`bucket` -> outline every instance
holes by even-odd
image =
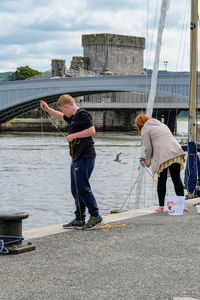
[[[197,213],[200,214],[200,205],[196,205]]]
[[[171,215],[183,215],[184,211],[184,204],[185,196],[166,196],[168,210],[168,214]]]

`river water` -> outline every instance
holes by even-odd
[[[69,172],[71,160],[69,155],[68,144],[60,133],[50,134],[47,133],[42,136],[37,133],[21,133],[0,133],[0,191],[1,211],[22,211],[29,214],[29,218],[23,221],[23,229],[38,228],[50,225],[63,223],[71,220],[74,216],[74,201],[71,195],[70,188],[70,174]],[[138,160],[140,156],[141,148],[141,138],[132,134],[116,133],[97,133],[94,138],[97,154],[95,167],[91,179],[91,186],[99,206],[101,215],[106,215],[112,210],[123,208],[124,209],[135,209],[138,202],[136,198],[136,181],[142,183],[140,206],[148,206],[157,205],[156,185],[153,181],[151,175],[144,169],[144,179],[138,178]],[[185,135],[187,131],[187,121],[178,121],[178,134]],[[167,189],[170,194],[174,194],[173,187],[169,178]],[[116,155],[121,152],[120,156],[121,162],[115,162]]]

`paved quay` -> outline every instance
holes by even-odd
[[[31,252],[17,255],[0,255],[0,299],[18,300],[36,300],[57,299],[61,300],[120,299],[156,299],[160,300],[177,299],[200,299],[200,215],[196,213],[196,208],[193,204],[199,202],[200,198],[186,201],[186,205],[189,209],[188,213],[181,216],[169,216],[166,212],[162,214],[154,213],[155,207],[126,212],[105,217],[104,222],[119,221],[122,226],[112,226],[106,231],[99,229],[89,231],[75,230],[63,230],[61,225],[52,226],[48,228],[39,230],[31,230],[24,232],[24,237],[36,245],[36,250]]]

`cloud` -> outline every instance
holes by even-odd
[[[93,33],[108,33],[139,36],[145,37],[147,48],[144,54],[146,64],[147,62],[147,54],[151,46],[151,58],[150,65],[152,68],[156,41],[157,29],[160,11],[161,0],[154,1],[136,0],[65,0],[0,0],[0,17],[1,21],[0,26],[0,72],[15,70],[15,66],[25,65],[26,64],[32,66],[40,71],[44,71],[50,68],[50,60],[54,58],[62,58],[67,60],[68,67],[72,56],[82,55],[83,50],[81,44],[81,35]],[[163,38],[163,46],[161,54],[161,58],[169,61],[168,68],[174,69],[176,64],[176,59],[179,47],[180,33],[188,31],[183,26],[190,13],[185,14],[187,0],[180,1],[172,0],[166,20],[166,26]],[[156,6],[157,8],[157,15],[155,18]],[[149,7],[147,9],[147,3],[149,3]]]
[[[86,7],[89,11],[100,10],[118,11],[122,9],[130,9],[130,8],[132,5],[134,9],[135,8],[139,5],[141,5],[141,1],[123,0],[109,0],[111,1],[105,0],[101,0],[101,4],[100,5],[99,0],[92,0],[94,1],[87,0],[86,3],[87,3],[87,7]]]
[[[35,1],[29,0],[0,0],[0,4],[1,10],[0,8],[1,13],[7,12],[15,14],[19,12],[27,11],[31,11],[29,10],[32,9],[37,6],[37,7],[39,6],[44,7],[42,6],[46,6],[52,1],[45,0],[39,1],[41,0],[33,0]]]

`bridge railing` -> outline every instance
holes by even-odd
[[[107,100],[98,97],[91,102],[101,102],[101,106],[104,107],[103,102],[112,102],[112,106],[119,104],[123,108],[123,103],[130,103],[129,108],[131,104],[133,109],[136,104],[145,106],[150,89],[150,84],[151,78],[143,75],[133,76],[110,76],[65,78],[55,79],[19,81],[0,83],[0,111],[25,103],[37,102],[42,98],[46,99],[50,102],[56,101],[57,97],[61,94],[66,93],[71,93],[74,97],[98,93],[111,93],[116,92],[111,101],[109,96]],[[171,108],[173,103],[179,104],[178,107],[186,107],[188,102],[188,76],[160,76],[158,79],[157,94],[156,103],[165,103]],[[117,97],[122,91],[125,97]],[[198,91],[200,88],[198,85]]]

